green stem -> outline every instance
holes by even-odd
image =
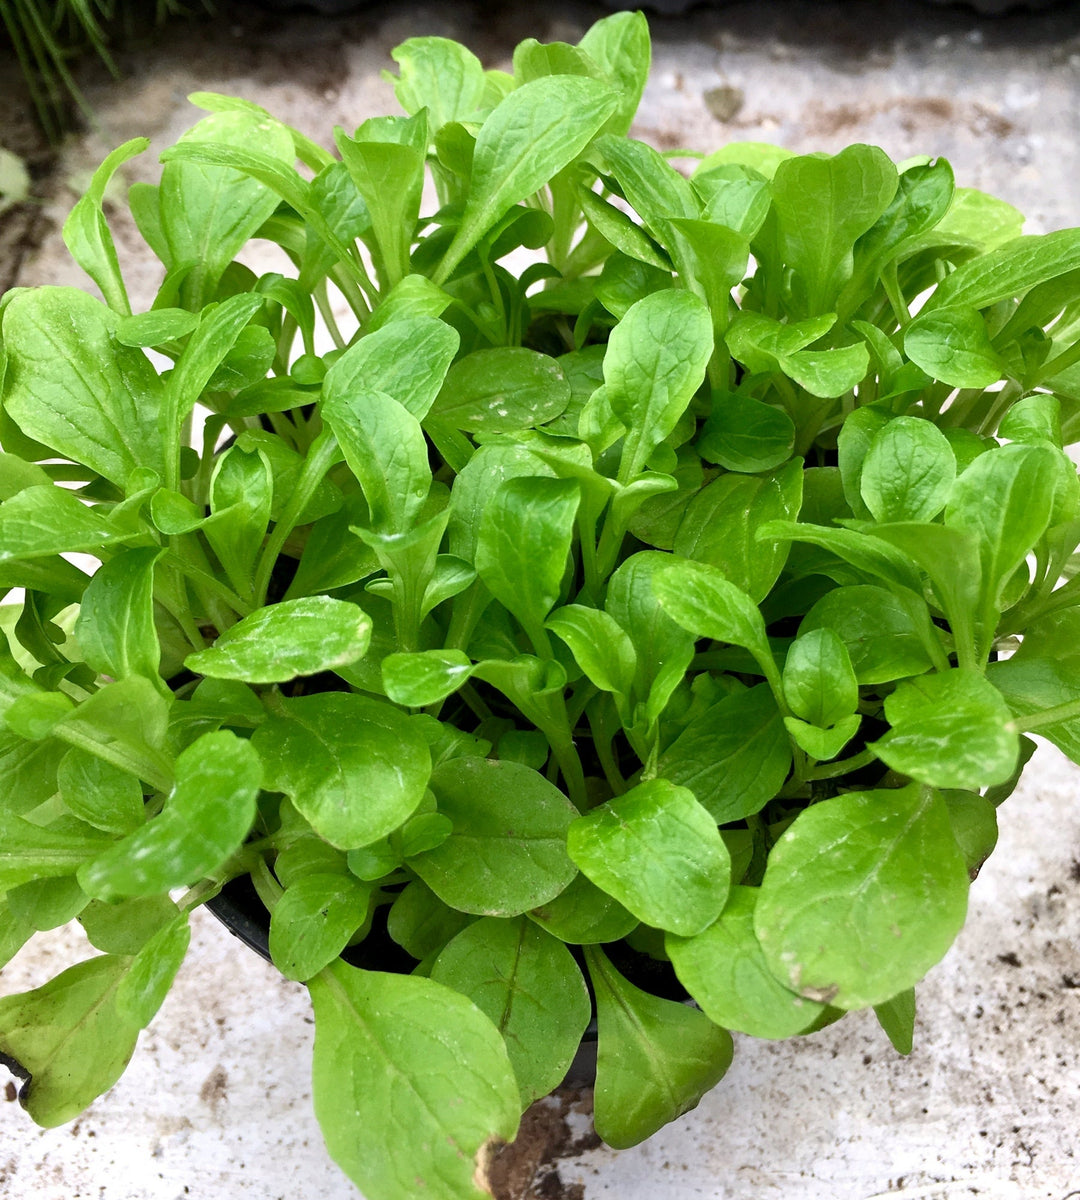
[[[324,430],[314,441],[305,460],[293,492],[285,509],[268,538],[260,558],[256,572],[253,590],[256,608],[264,605],[272,571],[280,553],[319,484],[340,455],[336,440],[329,430]]]
[[[877,757],[873,750],[867,749],[858,754],[842,760],[818,767],[808,772],[805,778],[809,781],[814,781],[835,778],[852,772],[873,762]]]
[[[1080,699],[1061,704],[1039,712],[1015,718],[1012,724],[1015,730],[1029,732],[1044,726],[1054,724],[1080,716]]]
[[[82,730],[77,725],[61,722],[53,727],[53,735],[70,745],[94,755],[145,781],[158,791],[168,792],[173,786],[172,764],[162,755],[148,748],[145,755],[119,741],[101,743]]]

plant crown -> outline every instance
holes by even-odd
[[[512,1138],[523,1107],[561,1082],[595,1009],[599,1026],[595,1127],[611,1146],[632,1145],[693,1106],[729,1066],[732,1031],[781,1039],[872,1005],[897,1049],[911,1048],[915,986],[961,929],[970,881],[996,841],[996,814],[1041,733],[1080,762],[1080,482],[1062,447],[1080,436],[1080,229],[1026,237],[1013,207],[956,183],[947,161],[921,158],[897,166],[874,146],[800,156],[759,143],[664,155],[628,135],[651,61],[645,18],[625,12],[598,22],[577,45],[522,42],[510,73],[486,69],[462,44],[424,36],[396,48],[398,115],[334,131],[335,155],[246,101],[201,92],[191,99],[210,113],[162,155],[161,183],[131,186],[130,211],[165,272],[151,309],[133,314],[104,211],[105,188],[145,138],[110,154],[65,223],[66,244],[104,299],[65,286],[10,290],[0,303],[0,585],[9,595],[0,650],[0,962],[34,934],[78,917],[97,953],[33,991],[0,999],[0,1050],[28,1081],[21,1100],[42,1126],[68,1121],[116,1081],[185,956],[191,911],[235,877],[250,877],[267,908],[272,961],[310,989],[315,1015],[314,1102],[331,1154],[371,1200],[478,1196],[475,1162],[490,1137]],[[256,275],[240,258],[251,240],[276,243],[290,267]],[[405,971],[361,959],[369,933],[398,948]]]

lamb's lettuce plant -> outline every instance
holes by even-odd
[[[133,313],[101,202],[108,180],[147,143],[133,140],[108,157],[64,227],[68,246],[104,299],[70,288],[13,289],[0,301],[0,584],[8,594],[0,659],[0,948],[5,962],[35,933],[77,918],[97,952],[32,992],[0,999],[0,1045],[32,1118],[46,1127],[69,1120],[116,1081],[185,957],[192,909],[247,876],[266,905],[273,962],[309,988],[316,1018],[314,1101],[331,1153],[371,1200],[480,1195],[473,1173],[491,1139],[513,1137],[522,1108],[561,1082],[595,1010],[599,1024],[595,1127],[611,1146],[634,1144],[694,1105],[731,1062],[731,1030],[768,1039],[794,1036],[871,1005],[897,1049],[911,1048],[915,985],[949,948],[1036,729],[1080,762],[1080,481],[1063,447],[1080,437],[1080,229],[1023,237],[1018,212],[962,186],[941,158],[896,164],[866,144],[827,157],[744,143],[677,163],[627,135],[650,67],[648,29],[639,13],[597,23],[578,45],[522,43],[507,74],[444,38],[413,38],[394,51],[396,95],[406,113],[335,131],[333,154],[244,100],[195,94],[208,115],[162,155],[161,183],[130,188],[132,216],[164,268],[152,308]],[[252,239],[277,243],[292,269],[256,275],[241,259]],[[413,970],[352,965],[381,936]]]

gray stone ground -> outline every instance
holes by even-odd
[[[740,1038],[732,1072],[695,1112],[632,1151],[595,1149],[563,1159],[534,1196],[756,1200],[960,1200],[1067,1200],[1080,1192],[1080,771],[1049,746],[1038,753],[1023,785],[1002,811],[1002,843],[973,889],[968,925],[951,953],[920,989],[916,1050],[908,1060],[897,1057],[866,1013],[801,1041],[773,1045]],[[1080,20],[1070,8],[982,23],[965,9],[928,9],[916,3],[818,3],[732,4],[654,23],[654,72],[635,133],[663,148],[713,148],[730,139],[774,141],[797,150],[836,150],[853,141],[875,141],[897,159],[916,154],[946,155],[962,184],[993,191],[1027,212],[1032,232],[1080,223]],[[357,1194],[327,1160],[309,1105],[310,1017],[303,988],[283,981],[202,913],[183,973],[121,1082],[71,1127],[39,1132],[14,1105],[0,1105],[0,1195],[16,1200],[294,1200],[344,1200]],[[110,147],[139,133],[152,136],[155,151],[172,141],[197,115],[183,97],[196,88],[243,94],[326,143],[331,127],[394,108],[390,87],[378,76],[393,45],[408,36],[432,32],[461,38],[493,65],[506,65],[512,45],[522,37],[575,39],[602,9],[556,2],[500,15],[479,4],[383,7],[342,19],[234,17],[211,28],[171,31],[164,45],[124,56],[125,80],[86,79],[98,126],[65,146],[43,210],[53,232],[19,265],[18,283],[83,283],[55,231],[92,169]],[[0,974],[3,993],[38,985],[68,962],[82,935],[69,929],[43,937]],[[117,235],[137,300],[151,297],[158,281],[133,229],[120,222]],[[154,177],[153,153],[133,162],[127,179]],[[571,1134],[582,1134],[582,1116],[570,1114]]]

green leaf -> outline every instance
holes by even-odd
[[[667,614],[654,591],[653,581],[671,560],[669,555],[646,551],[629,557],[609,578],[605,608],[629,635],[636,651],[637,667],[634,689],[635,696],[648,702],[650,723],[658,717],[675,687],[681,682],[693,656],[695,639]]]
[[[716,463],[731,471],[755,473],[777,467],[791,456],[795,435],[794,423],[784,409],[739,393],[727,392],[714,398],[714,407],[695,444],[700,455],[708,461]]]
[[[520,621],[539,652],[546,643],[543,622],[560,598],[571,547],[576,513],[580,502],[580,488],[575,480],[557,480],[537,476],[506,479],[490,496],[481,518],[474,562],[481,580],[500,603]]]
[[[264,184],[241,173],[236,167],[182,160],[178,156],[167,160],[162,171],[159,195],[160,228],[168,255],[166,266],[194,263],[181,286],[182,305],[196,312],[211,298],[227,265],[278,207],[278,196]],[[196,148],[198,143],[214,143],[272,158],[276,164],[290,164],[296,156],[292,137],[286,127],[258,113],[245,111],[211,113],[180,137],[176,146]]]
[[[921,418],[900,416],[889,422],[872,438],[863,461],[860,485],[862,499],[876,520],[883,521],[930,521],[939,514],[948,500],[956,474],[955,455],[945,435],[931,422]]]
[[[427,315],[412,315],[389,321],[350,346],[332,365],[324,382],[324,395],[347,397],[352,393],[376,390],[392,397],[419,421],[425,418],[439,392],[460,340],[457,331],[444,322]]]
[[[1044,532],[1051,517],[1059,452],[1045,445],[1026,445],[1013,443],[978,456],[956,480],[945,513],[946,526],[969,532],[977,537],[982,570],[982,589],[989,604],[999,605],[1004,587]]]
[[[134,957],[128,972],[120,982],[116,994],[116,1008],[122,1019],[144,1029],[148,1025],[162,1004],[185,957],[190,943],[191,932],[188,914],[184,913],[147,940]]]
[[[717,824],[725,824],[757,813],[777,794],[791,767],[791,751],[779,710],[768,685],[761,685],[725,696],[692,721],[660,755],[656,774],[692,791]]]
[[[623,135],[627,133],[638,107],[648,78],[651,56],[649,29],[644,14],[640,12],[617,12],[594,22],[577,44],[601,69],[618,91],[618,105],[605,127],[608,132]]]
[[[896,1051],[903,1055],[910,1054],[912,1049],[916,1006],[915,989],[911,987],[884,1002],[874,1005],[874,1010],[880,1024]]]
[[[149,138],[140,137],[129,140],[111,152],[96,170],[86,191],[72,209],[63,225],[63,239],[70,254],[99,288],[106,301],[113,310],[122,314],[130,313],[130,308],[113,241],[103,209],[105,193],[115,172],[125,163],[148,148]]]
[[[117,324],[116,340],[123,345],[139,348],[156,347],[185,337],[198,327],[201,315],[177,308],[151,310],[144,313],[123,317]]]
[[[228,731],[204,734],[180,754],[176,761],[176,782],[160,814],[80,868],[78,878],[83,890],[95,898],[111,900],[134,896],[147,896],[190,884],[212,872],[240,847],[254,820],[262,770],[252,745]]]
[[[0,808],[0,893],[37,879],[62,877],[74,874],[80,865],[99,852],[110,840],[103,835],[90,836],[86,834],[52,830],[33,823]]]
[[[921,582],[915,565],[906,554],[875,537],[869,537],[854,530],[800,523],[775,521],[767,523],[760,528],[758,536],[764,539],[789,540],[805,542],[825,549],[863,574],[921,594]],[[880,527],[873,532],[881,533]]]
[[[388,697],[396,703],[412,707],[422,707],[439,702],[460,688],[470,677],[473,667],[471,659],[464,652],[452,649],[436,650],[409,653],[396,653],[385,656],[381,665],[384,688]]]
[[[409,254],[419,213],[424,180],[425,157],[429,141],[427,112],[422,110],[412,117],[375,117],[364,122],[352,138],[339,128],[335,130],[335,143],[371,218],[372,230],[379,252],[378,266],[386,288],[392,287],[409,274]]]
[[[732,355],[754,372],[782,372],[814,396],[825,398],[839,397],[852,388],[866,375],[869,367],[869,356],[864,344],[857,344],[821,350],[803,349],[825,335],[835,323],[835,314],[830,313],[803,321],[783,323],[750,309],[741,309],[733,318],[726,336],[727,345]]]
[[[167,894],[129,899],[111,903],[93,900],[79,915],[79,921],[92,945],[105,953],[118,955],[135,956],[157,933],[176,922],[180,911]]]
[[[395,95],[402,108],[412,116],[427,107],[429,120],[433,133],[450,121],[461,121],[474,115],[480,106],[485,84],[483,66],[479,59],[462,44],[444,37],[427,36],[409,38],[391,51],[391,56],[400,68],[398,77],[388,76],[393,83]]]
[[[20,1093],[21,1102],[35,1122],[47,1129],[69,1122],[119,1079],[135,1048],[140,1026],[121,1017],[116,1004],[116,992],[129,968],[128,959],[105,954],[74,965],[36,990],[0,999],[0,1056],[27,1081]]]
[[[606,943],[619,940],[637,926],[638,920],[611,896],[602,891],[583,874],[579,873],[559,895],[529,912],[528,916],[548,932],[565,942],[578,945]]]
[[[475,918],[445,905],[422,881],[414,879],[401,891],[393,902],[387,917],[387,926],[390,936],[412,956],[422,961],[436,954],[459,932]]]
[[[996,846],[998,837],[997,808],[993,800],[974,791],[950,790],[942,793],[948,807],[953,833],[964,857],[969,875],[973,880]],[[1017,768],[1024,766],[1022,761]]]
[[[855,144],[833,156],[814,154],[786,159],[777,166],[772,184],[773,202],[779,227],[781,254],[804,288],[806,312],[814,314],[828,310],[852,269],[851,251],[857,239],[874,226],[893,200],[899,179],[894,165],[880,148]]]
[[[706,929],[692,937],[666,936],[665,947],[680,980],[708,1018],[720,1026],[759,1038],[782,1039],[801,1033],[822,1014],[825,1006],[801,996],[782,985],[769,968],[754,932],[754,914],[759,892],[754,888],[735,886],[721,916]]]
[[[1044,282],[1080,268],[1080,231],[1072,228],[1041,235],[1016,237],[975,257],[947,276],[930,297],[924,310],[961,307],[982,309],[1003,300],[1016,298]],[[972,218],[971,227],[981,234],[989,224],[984,210]],[[982,196],[992,206],[1000,206],[1002,202]],[[1012,211],[1012,219],[1019,215]]]
[[[1034,658],[1019,654],[1009,659],[989,664],[986,677],[1004,697],[1015,716],[1018,728],[1025,728],[1024,717],[1068,703],[1080,702],[1080,680],[1077,675],[1075,656],[1062,657],[1061,652],[1052,645],[1038,650]],[[1040,725],[1038,732],[1062,750],[1075,761],[1080,761],[1080,723],[1074,718]]]
[[[313,1093],[315,1111],[331,1156],[364,1194],[384,1200],[414,1200],[419,1189],[432,1200],[483,1200],[484,1194],[474,1180],[479,1155],[490,1138],[513,1139],[520,1114],[519,1092],[503,1041],[494,1026],[470,1001],[449,988],[422,977],[361,971],[336,962],[308,983],[315,1014]]]
[[[313,596],[286,601],[259,609],[225,631],[211,648],[191,654],[184,661],[188,669],[209,677],[255,683],[284,682],[302,675],[311,675],[354,662],[366,653],[370,643],[372,624],[366,613],[356,604],[323,596]]]
[[[791,717],[784,717],[784,727],[798,747],[811,757],[819,761],[827,761],[836,757],[858,731],[861,721],[859,714],[854,713],[840,719],[833,727],[826,728]]]
[[[909,358],[934,378],[955,387],[970,388],[985,388],[1001,379],[1007,368],[992,345],[986,323],[975,307],[937,307],[921,312],[907,327],[904,334],[904,348]]]
[[[772,589],[788,556],[789,546],[782,542],[770,544],[756,535],[766,521],[796,518],[802,505],[803,463],[798,459],[765,476],[752,476],[724,473],[695,495],[688,505],[676,535],[673,548],[676,554],[718,568],[729,582],[745,591],[755,603],[762,601]]]
[[[366,846],[390,834],[418,808],[427,786],[431,767],[427,741],[405,713],[383,702],[354,694],[331,692],[281,701],[281,716],[272,716],[253,735],[253,743],[263,761],[267,786],[290,795],[299,811],[325,840],[342,849]]]
[[[556,358],[522,347],[495,347],[475,351],[458,360],[450,369],[431,411],[432,418],[453,428],[486,434],[511,432],[543,425],[561,415],[570,403],[571,389]]]
[[[117,680],[139,675],[168,691],[158,672],[161,649],[154,618],[154,566],[165,551],[159,548],[128,550],[105,563],[86,586],[74,631],[85,660],[97,672]]]
[[[631,690],[637,667],[637,658],[631,638],[612,616],[605,611],[574,604],[557,609],[548,618],[545,625],[567,644],[584,673],[601,690],[628,697]]]
[[[476,140],[469,193],[461,223],[451,245],[433,278],[440,286],[477,242],[511,207],[535,193],[580,154],[618,107],[618,96],[601,82],[583,77],[550,76],[519,86],[497,105],[482,126]]]
[[[770,969],[785,986],[812,1000],[849,1010],[883,1002],[915,984],[943,956],[964,922],[969,876],[951,831],[946,805],[935,792],[915,783],[901,789],[849,793],[825,800],[801,812],[772,848],[758,897],[753,927]]]
[[[286,978],[302,982],[310,979],[338,957],[367,916],[371,896],[370,889],[349,875],[316,873],[305,875],[289,884],[275,906],[270,919],[269,948],[274,964]]]
[[[427,456],[427,444],[419,421],[397,400],[381,391],[369,390],[346,391],[348,376],[334,377],[332,371],[324,384],[322,414],[336,437],[347,463],[359,481],[369,508],[372,528],[379,532],[396,535],[408,532],[416,521],[431,489],[432,477]]]
[[[858,702],[858,685],[845,644],[837,633],[826,627],[800,632],[789,649],[783,671],[784,695],[793,714],[812,725],[828,727],[853,713]]]
[[[96,552],[123,539],[125,535],[105,520],[97,510],[82,503],[66,489],[49,484],[24,488],[0,506],[0,563],[52,557],[58,553]]]
[[[451,759],[440,764],[431,775],[430,786],[437,799],[439,812],[452,820],[455,831],[441,845],[411,859],[409,864],[444,902],[462,911],[491,916],[516,916],[551,900],[569,884],[576,872],[566,850],[566,833],[577,812],[567,797],[534,770],[514,762],[469,757]]]
[[[206,536],[233,585],[244,595],[251,595],[256,565],[263,547],[273,505],[273,474],[268,457],[258,450],[247,452],[234,445],[218,458],[210,483],[210,515],[219,519],[207,521],[203,528]]]
[[[672,557],[657,573],[653,583],[653,589],[661,606],[677,623],[697,637],[703,637],[744,647],[767,669],[767,676],[776,676],[776,671],[760,611],[748,595],[715,567]]]
[[[689,790],[659,777],[640,784],[576,820],[568,831],[567,848],[572,861],[596,884],[646,924],[687,936],[698,933],[716,919],[726,902],[730,883],[730,858],[712,817]]]
[[[144,799],[141,785],[135,776],[85,750],[71,747],[60,761],[56,777],[62,799],[73,815],[98,829],[123,836],[139,828],[145,822]]]
[[[164,476],[164,460],[158,419],[162,389],[158,375],[141,351],[120,345],[114,338],[119,318],[94,298],[74,288],[44,287],[16,293],[3,310],[3,332],[7,361],[3,384],[3,407],[25,434],[124,488],[134,469],[145,466]]]
[[[973,670],[953,669],[901,683],[885,700],[885,715],[893,728],[869,747],[893,769],[938,787],[979,789],[1006,781],[1014,771],[1019,751],[1019,739],[1009,708],[1001,694],[984,676]]]
[[[702,382],[713,347],[712,323],[707,307],[689,292],[668,289],[646,296],[630,307],[611,333],[604,359],[604,380],[613,413],[626,427],[619,473],[620,482],[627,483],[639,475],[656,446],[670,435]]]
[[[430,978],[466,996],[490,1019],[502,1035],[520,1088],[523,1107],[554,1090],[565,1077],[591,1017],[591,1002],[580,970],[564,944],[524,917],[508,920],[486,917],[467,926],[446,945],[432,966]]]
[[[660,999],[638,989],[621,976],[599,950],[590,947],[584,952],[595,992],[599,1030],[594,1120],[597,1134],[616,1150],[637,1144],[697,1105],[703,1095],[719,1082],[731,1064],[733,1049],[730,1033],[711,1022],[704,1013],[669,1000]]]

